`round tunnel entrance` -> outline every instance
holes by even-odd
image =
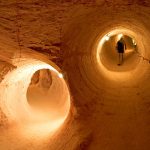
[[[96,58],[97,68],[100,73],[105,77],[116,82],[124,81],[128,79],[130,80],[131,78],[131,81],[140,69],[141,69],[142,65],[142,61],[141,56],[145,56],[145,49],[144,44],[142,40],[142,34],[139,34],[133,30],[126,28],[118,26],[119,27],[115,26],[117,27],[110,29],[112,30],[108,30],[99,36],[98,36],[96,44]],[[119,54],[117,50],[117,42],[122,39],[122,37],[125,44],[125,47],[123,55],[123,63],[120,65],[118,65],[119,59]]]
[[[63,79],[60,75],[53,71],[49,69],[40,69],[33,74],[28,88],[26,96],[27,96],[27,100],[32,109],[39,115],[40,115],[44,116],[41,118],[45,119],[44,118],[48,120],[51,119],[61,118],[66,115],[66,114],[68,110],[68,102],[66,102],[66,100],[68,97],[67,93],[68,91],[66,93],[67,88],[64,86]]]
[[[70,109],[70,96],[69,92],[68,87],[65,81],[62,77],[62,74],[55,69],[55,68],[48,64],[42,61],[34,59],[26,58],[16,63],[17,68],[10,72],[6,75],[1,83],[0,88],[1,106],[2,110],[7,117],[8,121],[11,123],[17,124],[18,129],[22,129],[25,134],[29,132],[35,134],[46,134],[54,131],[61,126],[67,117],[69,113]]]
[[[138,46],[136,42],[135,43],[135,39],[127,35],[125,35],[121,33],[110,36],[111,35],[105,35],[104,38],[99,55],[100,60],[104,67],[105,67],[110,71],[120,72],[129,71],[135,69],[140,61],[140,59],[138,56]],[[119,51],[117,43],[118,44],[119,42],[122,43],[123,43],[123,51],[121,52]]]

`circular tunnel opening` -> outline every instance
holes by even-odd
[[[101,62],[108,70],[118,72],[122,72],[127,71],[134,70],[140,61],[140,59],[138,56],[138,46],[135,40],[135,39],[130,36],[120,33],[110,36],[111,35],[106,35],[105,34],[104,39],[99,56]],[[120,44],[121,42],[121,49],[118,48],[120,48],[118,44]]]
[[[40,69],[33,74],[28,88],[26,96],[27,96],[27,101],[33,110],[40,116],[42,115],[43,117],[41,118],[45,119],[44,118],[48,120],[51,119],[62,118],[67,112],[67,105],[68,105],[65,100],[67,99],[66,90],[63,84],[65,84],[62,82],[63,78],[63,77],[55,72],[49,69]]]
[[[128,79],[131,80],[136,76],[137,72],[141,69],[142,65],[142,61],[141,56],[144,56],[146,52],[145,49],[144,44],[142,40],[142,34],[138,34],[135,30],[132,30],[128,28],[118,26],[118,27],[113,28],[110,30],[105,31],[98,36],[96,44],[96,61],[98,72],[105,77],[116,82],[124,81]],[[123,56],[124,59],[122,64],[118,65],[119,56],[118,52],[116,48],[117,47],[117,43],[122,37],[125,43],[126,47],[124,51]]]
[[[70,109],[70,96],[69,92],[68,87],[63,77],[63,75],[52,66],[42,61],[38,60],[26,58],[21,60],[15,64],[17,67],[6,75],[1,83],[0,88],[1,106],[2,110],[7,117],[9,122],[17,125],[19,130],[19,127],[24,130],[22,131],[26,134],[30,132],[30,134],[46,134],[54,131],[61,126],[67,117],[69,113]]]
[[[48,69],[43,69],[36,71],[33,75],[31,79],[31,81],[27,91],[27,100],[30,105],[35,109],[41,109],[39,110],[43,111],[51,109],[49,108],[51,105],[50,103],[51,99],[50,101],[50,97],[49,95],[52,84],[52,78],[51,71]]]

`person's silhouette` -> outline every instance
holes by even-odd
[[[123,55],[126,48],[126,45],[122,37],[117,43],[117,51],[119,55],[119,59],[118,62],[119,60],[118,65],[124,64],[123,63]]]

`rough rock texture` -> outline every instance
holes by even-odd
[[[2,42],[0,44],[0,52],[0,58],[10,63],[17,52],[24,54],[23,49],[30,50],[30,53],[37,51],[46,55],[59,66],[64,74],[70,89],[72,106],[68,118],[62,127],[52,136],[50,135],[43,138],[35,135],[24,136],[17,130],[10,127],[6,130],[1,129],[0,142],[0,149],[5,150],[29,149],[44,150],[134,150],[150,150],[150,99],[149,101],[150,80],[149,76],[150,72],[149,58],[150,58],[149,44],[150,24],[150,1],[148,0],[83,0],[28,0],[24,1],[8,0],[0,0],[0,38]],[[115,72],[108,70],[100,64],[96,56],[97,46],[100,39],[106,34],[116,29],[121,32],[131,35],[136,39],[139,50],[143,57],[149,60],[141,59],[133,70],[121,72]],[[109,58],[105,63],[110,64]]]
[[[0,63],[0,71],[1,69],[0,74],[0,83],[4,78],[4,76],[9,72],[11,71],[16,67],[6,62],[2,61]],[[8,120],[6,116],[1,109],[0,107],[0,128],[7,128],[8,124]]]
[[[6,34],[11,37],[15,42],[19,41],[20,45],[40,52],[45,53],[50,56],[50,59],[54,60],[60,67],[63,60],[62,59],[61,43],[61,39],[63,35],[63,26],[69,23],[68,22],[73,20],[74,14],[83,9],[85,11],[92,8],[97,7],[99,8],[108,7],[113,11],[117,11],[119,7],[119,9],[131,9],[131,7],[135,8],[135,6],[140,5],[147,7],[150,5],[148,0],[140,1],[142,0],[130,0],[126,1],[118,0],[111,1],[103,0],[65,0],[56,1],[50,0],[51,1],[45,0],[44,1],[38,0],[34,0],[18,1],[14,0],[8,1],[1,0],[0,3],[1,10],[0,13],[0,19],[1,33]],[[19,39],[17,38],[19,33]],[[82,16],[82,13],[79,15]],[[140,9],[139,12],[140,14]]]

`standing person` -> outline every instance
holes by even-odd
[[[119,60],[118,65],[124,64],[123,63],[123,55],[126,48],[126,45],[122,37],[117,43],[117,49],[119,56]]]

